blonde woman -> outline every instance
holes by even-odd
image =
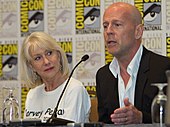
[[[53,113],[58,101],[61,94],[67,81],[69,76],[69,72],[68,63],[65,52],[63,50],[51,36],[43,32],[34,32],[27,37],[26,37],[22,45],[21,50],[21,78],[23,82],[33,88],[28,92],[27,96],[25,109],[24,118],[34,118],[41,119],[44,123],[50,118]],[[81,82],[73,78],[72,77],[59,104],[58,110],[56,112],[58,118],[62,118],[76,122],[88,122],[89,120],[90,107],[91,107],[90,99],[88,94]]]

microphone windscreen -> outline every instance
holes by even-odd
[[[81,61],[86,61],[89,57],[89,55],[85,54],[87,55],[84,55],[81,59]]]

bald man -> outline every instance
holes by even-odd
[[[143,31],[142,19],[140,13],[136,7],[128,3],[118,2],[111,5],[105,10],[103,18],[103,23],[105,44],[108,50],[108,52],[114,56],[112,62],[104,66],[99,69],[96,75],[96,84],[98,103],[99,121],[110,124],[129,124],[148,123],[152,123],[151,116],[151,104],[153,99],[158,92],[156,87],[151,86],[151,83],[167,82],[165,71],[170,69],[170,59],[166,57],[156,54],[146,49],[141,43],[142,39]]]

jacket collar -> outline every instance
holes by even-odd
[[[146,84],[146,82],[148,78],[148,73],[146,73],[150,70],[149,69],[150,53],[149,52],[144,46],[143,48],[143,52],[139,68],[137,76],[135,92],[135,102],[134,102],[136,107],[140,110],[142,107],[142,97],[144,88]]]

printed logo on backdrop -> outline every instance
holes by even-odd
[[[18,4],[17,6],[17,1],[11,0],[3,0],[5,1],[1,1],[0,4],[0,36],[1,38],[8,37],[8,38],[17,37],[19,23],[18,22],[18,14],[17,10]]]
[[[105,64],[106,64],[110,63],[113,59],[113,55],[109,53],[106,47],[105,48]]]
[[[100,19],[100,0],[89,0],[91,1],[83,0],[76,0],[76,19],[75,17],[76,21],[75,20],[76,24],[76,34],[87,34],[96,33],[100,33],[100,26],[101,28]]]
[[[105,9],[113,3],[113,0],[104,0],[104,9]]]
[[[87,37],[84,38],[80,38],[76,40],[76,61],[79,61],[84,54],[88,54],[89,55],[89,59],[81,64],[79,66],[77,69],[77,78],[80,79],[94,79],[95,77],[95,75],[99,67],[101,67],[101,43],[104,43],[100,41],[102,40],[94,39],[90,39]]]
[[[166,26],[167,30],[170,30],[170,1],[166,0]]]
[[[21,86],[21,112],[22,118],[24,118],[25,104],[27,95],[30,89],[30,88],[25,85],[27,84],[21,84],[22,88]]]
[[[96,97],[96,86],[95,82],[89,82],[91,81],[87,82],[86,86],[84,83],[84,85],[90,97]]]
[[[47,9],[48,15],[47,14],[48,23],[48,33],[51,35],[71,35],[72,33],[72,16],[73,18],[72,13],[72,0],[50,0],[46,1],[48,2],[47,6],[48,10]]]
[[[89,59],[80,64],[76,71],[76,78],[80,80],[86,88],[90,96],[95,96],[96,89],[95,88],[96,84],[95,80],[95,76],[97,71],[102,65],[102,58],[101,54],[102,50],[101,45],[103,45],[103,42],[102,42],[100,37],[96,36],[88,36],[84,37],[77,37],[76,40],[76,55],[75,55],[77,63],[80,60],[83,55],[87,54],[89,55]]]
[[[5,41],[0,41],[0,80],[17,80],[18,74],[18,60],[17,56],[18,52],[18,41],[14,40],[3,40]]]
[[[166,33],[166,56],[170,58],[170,34],[168,33]]]
[[[21,27],[21,35],[22,37],[26,36],[35,31],[44,31],[44,1],[42,0],[35,1],[25,0],[21,0],[20,3],[20,19],[21,25],[20,23]]]
[[[140,0],[142,1],[136,0],[134,0],[135,4],[136,7],[138,8],[142,15],[144,27],[145,32],[146,31],[161,30],[162,20],[161,4],[161,0],[142,0],[144,1]]]
[[[165,54],[163,46],[162,37],[162,33],[155,33],[153,32],[151,33],[152,32],[148,33],[145,35],[145,33],[142,39],[142,42],[144,46],[148,49],[149,49],[154,52],[161,55]]]
[[[57,42],[62,48],[66,54],[68,62],[70,73],[72,70],[72,38],[59,38],[57,41]]]

